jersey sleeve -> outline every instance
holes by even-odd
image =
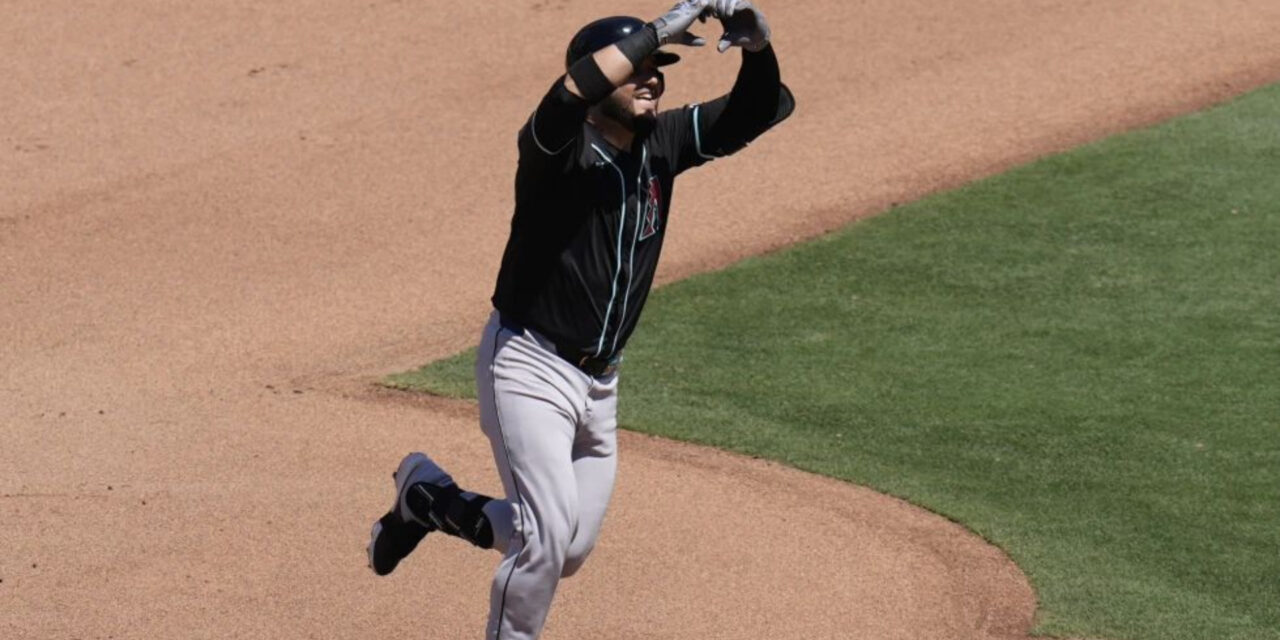
[[[704,107],[699,104],[690,104],[677,109],[663,112],[658,115],[653,135],[653,148],[662,156],[669,159],[673,174],[678,174],[686,170],[706,163],[718,157],[702,146],[701,118]]]
[[[674,160],[673,167],[677,173],[740,150],[760,135],[791,115],[795,106],[794,95],[780,80],[777,62],[771,46],[760,52],[744,52],[743,64],[731,93],[704,103],[689,105],[675,111],[660,113],[655,131],[659,148]]]
[[[568,171],[576,160],[581,143],[588,104],[585,100],[568,91],[561,76],[552,86],[521,129],[518,136],[519,170],[545,177]]]

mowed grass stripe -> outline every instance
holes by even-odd
[[[1041,600],[1036,632],[1048,635],[1146,639],[1280,639],[1280,87],[1268,88],[1216,109],[1111,139],[877,216],[810,243],[655,291],[627,355],[620,417],[627,428],[756,455],[877,488],[957,520],[1006,550],[1031,578]],[[394,386],[470,394],[471,353],[392,378]]]

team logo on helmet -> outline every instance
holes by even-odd
[[[647,189],[647,197],[644,207],[644,213],[642,227],[638,239],[644,240],[656,234],[661,225],[662,193],[660,183],[656,177],[650,177]]]

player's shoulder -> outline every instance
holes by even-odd
[[[659,112],[656,117],[659,123],[676,123],[689,122],[693,112],[698,103],[691,103],[689,104],[684,104],[676,108],[664,110]]]
[[[694,110],[697,104],[684,104],[679,107],[662,111],[657,114],[654,130],[654,135],[660,138],[679,140],[692,128]]]

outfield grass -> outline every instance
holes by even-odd
[[[1037,633],[1122,639],[1280,639],[1280,87],[1272,87],[1217,109],[1112,139],[886,213],[813,242],[657,290],[627,354],[620,420],[631,429],[773,458],[797,467],[871,486],[955,519],[1006,550],[1030,577],[1040,598]],[[471,353],[393,378],[394,386],[470,392]]]

